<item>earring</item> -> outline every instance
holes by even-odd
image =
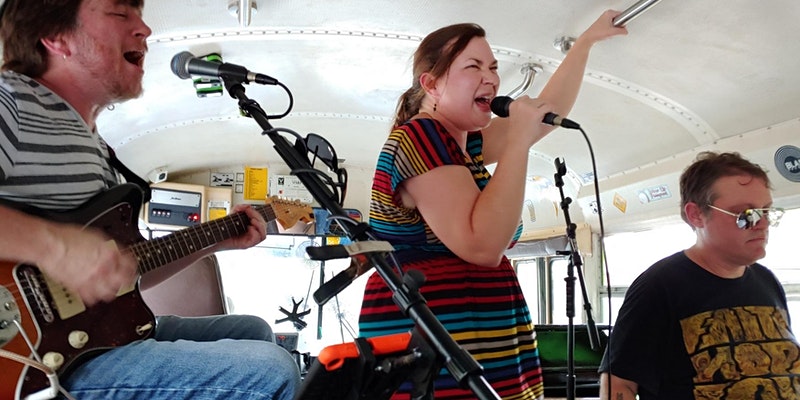
[[[435,112],[437,111],[437,107],[438,103],[435,103],[433,107],[433,111]]]
[[[67,59],[67,58],[66,54],[62,54],[62,58],[65,62]]]

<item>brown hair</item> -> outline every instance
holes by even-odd
[[[6,0],[2,7],[2,16],[0,16],[0,40],[3,46],[3,59],[2,70],[11,70],[35,78],[39,77],[47,70],[47,51],[41,42],[42,38],[73,31],[77,26],[77,17],[80,6],[84,0]],[[117,0],[138,8],[144,7],[144,0]]]
[[[717,194],[713,192],[712,186],[718,179],[729,176],[744,175],[763,180],[767,187],[771,189],[771,184],[766,171],[760,166],[745,159],[737,152],[719,153],[707,151],[698,154],[694,162],[684,170],[680,178],[681,210],[681,218],[688,223],[684,208],[687,203],[692,202],[698,205],[704,213],[710,211],[708,206],[716,200]]]
[[[398,101],[394,125],[395,127],[404,123],[419,112],[425,92],[420,83],[420,76],[427,72],[437,79],[444,76],[455,59],[466,47],[474,37],[485,37],[485,30],[479,25],[472,23],[462,23],[443,27],[429,34],[422,40],[413,57],[413,79],[412,86],[402,94]]]

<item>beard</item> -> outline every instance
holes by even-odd
[[[83,67],[85,82],[91,82],[96,91],[97,97],[107,104],[122,102],[140,97],[143,92],[142,80],[143,76],[139,70],[133,71],[132,66],[124,57],[121,51],[107,46],[103,43],[88,35],[80,35],[80,49],[86,49],[72,56],[72,62],[78,63]]]

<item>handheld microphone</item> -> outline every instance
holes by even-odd
[[[248,71],[245,67],[228,63],[221,63],[203,60],[196,57],[191,53],[186,50],[175,55],[171,61],[171,68],[174,74],[183,79],[188,79],[193,75],[212,77],[217,77],[223,80],[229,79],[236,80],[246,83],[254,82],[259,84],[270,85],[277,85],[279,81],[269,76]]]
[[[504,118],[509,116],[509,107],[513,99],[507,96],[496,96],[491,102],[490,106],[493,113],[500,117]],[[580,124],[566,118],[563,118],[556,114],[549,112],[545,114],[542,122],[551,125],[572,129],[580,129]]]

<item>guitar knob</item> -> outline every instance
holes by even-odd
[[[89,337],[85,331],[76,330],[71,332],[68,336],[68,341],[71,346],[76,349],[80,349],[84,347],[88,343]]]
[[[47,366],[54,370],[56,370],[62,366],[64,362],[64,358],[62,354],[55,352],[47,352],[43,357],[42,362]]]

